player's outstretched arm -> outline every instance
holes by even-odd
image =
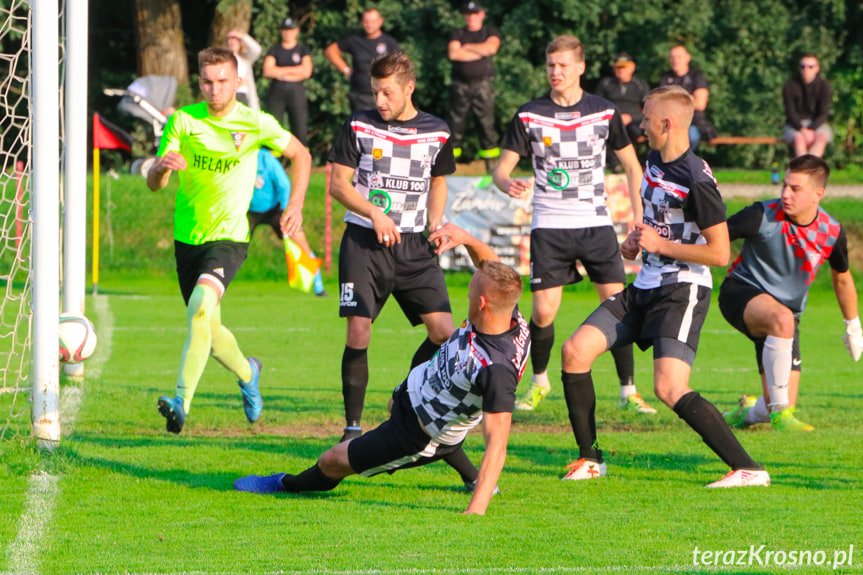
[[[503,150],[500,157],[498,164],[493,173],[493,180],[498,189],[517,199],[522,199],[528,195],[533,187],[533,183],[529,180],[511,178],[511,174],[519,160],[519,155],[515,152],[511,150]]]
[[[401,241],[400,234],[394,221],[379,208],[361,196],[352,183],[354,171],[354,167],[333,163],[333,169],[330,182],[329,192],[333,198],[349,210],[372,221],[379,242],[387,246],[391,246]]]
[[[446,251],[460,245],[465,246],[475,266],[478,266],[481,261],[500,261],[498,256],[491,247],[473,236],[470,233],[456,225],[448,222],[430,234],[429,239],[437,245],[436,254],[440,255]]]
[[[863,334],[858,313],[857,291],[850,271],[838,272],[831,270],[833,286],[841,312],[845,321],[846,330],[842,338],[848,352],[854,361],[858,361],[863,353]]]
[[[486,447],[480,467],[477,485],[470,503],[464,514],[473,514],[484,515],[492,496],[505,463],[507,446],[511,425],[512,413],[507,412],[485,413],[483,415],[482,429]]]
[[[291,137],[288,146],[281,152],[291,160],[292,168],[291,176],[292,184],[291,197],[280,218],[280,225],[283,235],[292,236],[297,230],[301,229],[303,220],[302,210],[309,182],[311,167],[311,157],[308,151],[295,137]]]
[[[187,166],[186,162],[182,155],[177,152],[171,151],[160,157],[157,157],[147,174],[147,185],[153,191],[157,191],[164,188],[167,184],[169,180],[171,172],[175,170],[184,170]]]
[[[639,233],[639,247],[648,252],[695,264],[710,266],[727,266],[730,255],[730,244],[726,222],[723,221],[701,231],[707,243],[703,244],[683,244],[663,239],[649,224],[636,223],[634,227]]]

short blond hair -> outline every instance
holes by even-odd
[[[554,53],[572,51],[577,62],[584,62],[584,49],[580,40],[576,37],[572,35],[561,35],[552,40],[547,46],[546,51],[547,56]]]
[[[687,126],[691,124],[694,113],[694,105],[692,97],[684,88],[676,85],[666,85],[655,89],[650,92],[645,99],[645,103],[652,101],[658,106],[667,106],[672,114],[676,116],[681,122]]]
[[[518,273],[508,265],[496,261],[484,260],[477,266],[481,274],[482,289],[492,307],[501,312],[511,312],[521,297],[523,289],[523,283]]]

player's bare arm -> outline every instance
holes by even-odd
[[[300,82],[310,78],[313,70],[313,66],[311,56],[303,56],[300,65],[296,66],[276,66],[276,58],[270,55],[266,57],[263,66],[263,74],[265,78],[269,78],[286,82]]]
[[[640,189],[643,177],[643,171],[632,144],[631,144],[619,150],[614,151],[625,171],[631,203],[634,215],[633,220],[633,224],[637,222],[642,222],[643,214],[643,205],[640,193]]]
[[[500,38],[491,35],[488,39],[481,43],[474,43],[462,44],[462,49],[477,55],[480,57],[487,57],[494,56],[500,48]]]
[[[147,185],[153,191],[157,191],[164,188],[168,183],[171,173],[176,170],[184,170],[187,166],[186,162],[182,155],[177,152],[172,151],[161,157],[157,157],[147,174]]]
[[[691,244],[683,244],[664,239],[648,224],[636,223],[634,227],[640,232],[638,243],[640,248],[652,253],[695,264],[710,266],[727,266],[730,254],[730,244],[726,222],[721,222],[701,231],[707,243],[701,245]]]
[[[482,56],[474,52],[465,49],[463,44],[456,40],[448,42],[447,48],[449,60],[457,62],[467,62],[480,60]]]
[[[303,220],[302,211],[310,177],[311,165],[311,155],[296,137],[291,137],[288,146],[281,152],[291,160],[292,168],[291,176],[292,184],[291,196],[288,204],[282,212],[280,220],[280,226],[284,235],[290,236],[301,229]]]
[[[335,200],[342,204],[345,208],[371,220],[379,242],[387,246],[391,246],[401,241],[400,233],[394,221],[379,208],[362,197],[352,183],[354,167],[334,163],[329,192]]]
[[[332,42],[324,51],[324,55],[341,73],[347,77],[351,76],[352,71],[345,60],[343,58],[337,42]]]
[[[708,103],[709,95],[709,90],[705,88],[699,88],[694,91],[692,95],[694,108],[697,111],[705,111]]]
[[[481,261],[500,261],[498,256],[491,247],[473,236],[465,230],[454,224],[448,222],[430,234],[429,239],[437,245],[436,254],[440,255],[448,250],[456,247],[459,245],[464,245],[468,252],[474,265],[478,266]]]
[[[429,231],[433,231],[440,227],[443,220],[444,211],[446,204],[448,189],[447,191],[446,176],[435,176],[430,178],[430,188],[427,200],[428,220],[428,225]]]
[[[468,508],[462,513],[484,515],[492,496],[505,463],[507,444],[511,426],[512,414],[508,412],[500,412],[494,413],[484,412],[482,426],[485,443],[485,451],[480,467],[477,485]]]
[[[493,173],[493,180],[498,189],[517,199],[525,199],[532,189],[533,185],[530,179],[519,179],[511,178],[511,173],[515,168],[519,160],[519,155],[511,150],[503,150],[501,154],[499,162]]]

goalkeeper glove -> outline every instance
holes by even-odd
[[[863,351],[863,331],[859,317],[855,317],[854,319],[845,321],[846,329],[846,333],[842,337],[846,349],[855,362],[859,360]]]

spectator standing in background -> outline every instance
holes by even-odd
[[[233,29],[228,33],[227,40],[228,47],[234,54],[237,59],[238,67],[238,74],[241,80],[241,84],[236,94],[236,100],[255,110],[260,110],[260,105],[252,67],[254,63],[261,55],[262,51],[261,47],[249,34],[237,29]]]
[[[480,129],[480,146],[479,157],[485,160],[487,170],[491,172],[499,156],[498,137],[494,124],[494,67],[492,59],[502,43],[498,29],[484,25],[485,10],[478,2],[470,1],[465,4],[462,10],[465,22],[464,28],[453,31],[447,49],[449,58],[452,63],[452,82],[450,90],[450,111],[449,122],[452,133],[453,150],[457,160],[461,155],[465,127],[469,113],[475,116]]]
[[[298,42],[299,29],[297,21],[287,16],[280,24],[281,42],[270,48],[266,54],[263,66],[263,77],[272,79],[267,96],[267,109],[287,130],[287,126],[303,145],[308,146],[308,103],[303,82],[311,77],[313,68],[311,55],[308,47]],[[288,117],[288,126],[283,122],[286,113]]]
[[[324,51],[325,56],[345,77],[350,79],[349,101],[351,112],[375,109],[375,99],[372,92],[370,71],[372,60],[378,56],[399,49],[398,43],[390,36],[382,32],[383,20],[377,8],[365,8],[361,18],[361,23],[364,31],[363,35],[356,34],[348,36],[337,42],[333,42]],[[351,55],[351,66],[342,58],[345,53]]]
[[[606,77],[601,80],[596,91],[597,95],[610,101],[617,106],[628,135],[634,145],[643,133],[640,127],[642,116],[643,101],[649,92],[649,86],[641,79],[634,76],[636,64],[629,54],[622,52],[617,55],[614,64],[614,77]],[[615,154],[608,150],[607,157],[607,167],[616,172],[620,170],[620,164]]]

